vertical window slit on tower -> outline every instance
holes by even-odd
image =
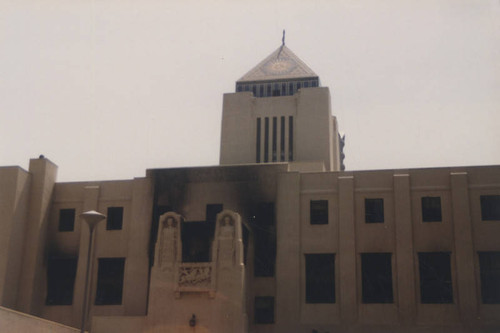
[[[268,162],[269,152],[269,118],[267,117],[265,117],[265,124],[264,143],[264,162],[266,163]]]
[[[294,93],[294,87],[293,83],[289,83],[289,95],[293,95]]]
[[[257,118],[257,122],[256,127],[257,125],[256,132],[256,162],[259,163],[260,163],[261,143],[261,118]]]
[[[272,120],[272,161],[275,162],[277,161],[277,117],[273,117]]]
[[[289,161],[293,161],[293,117],[291,116],[289,116],[289,152],[288,150],[289,155],[288,159]]]
[[[280,120],[281,120],[281,124],[280,129],[281,127],[280,136],[280,161],[285,161],[285,118],[283,115]]]

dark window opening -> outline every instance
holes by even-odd
[[[317,87],[318,86],[318,82],[315,80],[313,80],[312,85],[312,87]]]
[[[107,220],[106,229],[109,230],[120,230],[122,229],[123,217],[123,207],[108,207],[107,212]]]
[[[310,203],[310,224],[328,224],[328,200],[311,200]]]
[[[77,258],[59,258],[49,257],[47,268],[47,288],[46,305],[71,305],[73,300],[74,282],[75,282],[77,263]]]
[[[211,239],[213,239],[214,231],[212,226],[204,221],[198,221],[194,222],[185,222],[181,224],[182,252],[182,262],[210,262],[210,251]]]
[[[164,214],[168,212],[172,212],[173,211],[170,205],[160,205],[158,206],[157,207],[158,217],[159,217]]]
[[[253,85],[252,88],[253,95],[256,96],[257,95],[256,92],[256,85]]]
[[[237,92],[241,92],[242,91],[242,87],[243,86],[239,85],[237,87]]]
[[[365,201],[365,222],[368,223],[383,223],[384,221],[384,206],[383,199],[379,198],[375,199],[370,199],[366,198]]]
[[[453,296],[450,261],[450,253],[444,252],[431,252],[427,253],[418,253],[419,263],[420,285],[421,303],[435,304],[446,303],[453,303]]]
[[[282,95],[280,93],[279,86],[278,84],[274,84],[274,88],[272,94],[272,96],[278,96]]]
[[[483,221],[487,221],[500,220],[500,195],[480,195],[481,213],[481,217]]]
[[[290,83],[289,86],[289,94],[290,96],[294,94],[294,87],[293,83]]]
[[[261,150],[261,118],[257,118],[257,122],[256,143],[256,162],[259,163],[260,163],[261,160],[260,156]]]
[[[263,97],[264,95],[264,87],[265,86],[261,85],[259,87],[259,97]]]
[[[277,161],[277,117],[273,117],[272,120],[272,161],[275,162]]]
[[[361,255],[362,277],[362,303],[393,303],[392,269],[391,260],[391,253],[365,253]]]
[[[267,116],[265,119],[265,124],[264,143],[264,162],[267,163],[269,159],[269,119]]]
[[[125,258],[99,258],[98,263],[98,275],[95,305],[118,305],[122,304],[122,298],[124,274]]]
[[[272,90],[271,84],[267,84],[266,87],[267,92],[266,96],[269,97],[271,96],[271,88]]]
[[[288,95],[286,93],[286,83],[282,83],[281,88],[281,94],[284,96]]]
[[[264,297],[255,297],[254,302],[254,324],[274,324],[274,297],[268,296]]]
[[[481,285],[481,295],[482,303],[487,304],[500,304],[500,252],[479,252],[480,277]]]
[[[309,87],[309,83],[310,82],[306,81],[304,83],[304,88],[308,88]]]
[[[209,228],[210,240],[210,244],[212,243],[215,232],[217,214],[223,211],[223,204],[207,204],[206,207],[206,223],[208,224]]]
[[[335,254],[305,254],[306,268],[306,303],[335,303]]]
[[[301,83],[299,82],[297,82],[297,92],[301,87]]]
[[[249,91],[250,87],[249,89],[249,85],[245,85],[245,86],[244,90],[247,91]]]
[[[280,128],[281,128],[280,135],[280,161],[285,161],[285,117],[282,116],[280,120],[281,125]]]
[[[421,197],[422,211],[422,216],[423,222],[442,222],[441,203],[441,197]]]
[[[275,212],[274,203],[262,203],[257,205],[254,211],[253,218],[251,220],[254,236],[254,275],[257,277],[270,277],[274,276],[275,272],[276,246],[276,237]]]
[[[289,116],[289,156],[288,160],[291,161],[293,161],[293,117],[291,116]]]
[[[61,209],[59,212],[59,222],[58,231],[63,232],[67,232],[74,231],[75,213],[75,209]]]

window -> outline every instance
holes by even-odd
[[[393,289],[392,278],[391,253],[361,253],[362,287],[362,303],[393,303]]]
[[[277,117],[273,117],[272,120],[272,161],[275,162],[277,161]]]
[[[291,116],[289,116],[289,143],[289,154],[288,159],[290,162],[293,161],[294,156],[293,155],[293,117]]]
[[[441,205],[441,197],[421,197],[422,211],[422,216],[423,222],[442,222]]]
[[[272,96],[271,93],[271,88],[272,90],[271,84],[267,84],[266,86],[266,90],[267,92],[266,97],[268,97]]]
[[[481,217],[483,221],[500,220],[500,195],[480,195],[481,213]]]
[[[384,204],[383,199],[379,198],[375,199],[370,199],[366,198],[365,201],[365,222],[368,223],[383,223],[384,221]]]
[[[254,302],[254,324],[274,324],[274,297],[270,296],[266,296],[264,297],[255,297]]]
[[[500,304],[500,252],[479,252],[480,275],[481,287],[481,296],[483,304]]]
[[[122,228],[123,214],[123,207],[108,207],[107,212],[107,220],[106,229],[109,230],[121,230]]]
[[[269,159],[269,118],[267,117],[265,117],[265,123],[264,142],[264,162],[267,163]]]
[[[261,118],[257,118],[256,131],[256,162],[259,163],[260,163],[261,159],[260,157],[261,145]]]
[[[58,231],[63,232],[69,232],[74,230],[75,213],[75,209],[61,209],[59,212],[59,222]]]
[[[98,276],[95,305],[118,305],[122,303],[122,297],[124,273],[125,258],[99,258],[98,265]]]
[[[305,254],[306,274],[306,303],[335,303],[335,254]]]
[[[285,118],[283,115],[280,119],[280,125],[281,123],[280,129],[281,127],[280,134],[280,161],[285,161]]]
[[[424,303],[434,304],[445,303],[453,303],[453,296],[450,261],[450,253],[446,252],[429,252],[427,253],[418,253],[419,262],[420,286],[421,302]]]
[[[77,258],[57,258],[51,257],[48,259],[47,272],[47,290],[46,305],[71,305],[73,300],[74,282],[75,282],[77,263]]]
[[[310,82],[306,81],[304,83],[304,88],[305,88],[309,87],[309,83]]]
[[[276,249],[276,237],[275,214],[274,203],[261,203],[256,206],[253,216],[253,220],[251,221],[254,233],[254,275],[257,277],[269,277],[274,276],[275,269]]]
[[[310,224],[328,224],[328,200],[311,200],[310,203]]]
[[[289,95],[293,95],[294,93],[294,87],[293,83],[289,83]]]

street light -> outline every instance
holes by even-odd
[[[87,224],[89,228],[89,241],[87,257],[86,273],[84,295],[84,299],[82,312],[81,333],[85,333],[85,324],[87,319],[88,295],[89,281],[89,277],[92,265],[91,257],[91,253],[93,245],[93,232],[95,228],[99,222],[106,218],[106,216],[96,211],[92,210],[91,211],[87,211],[81,214],[80,216]]]

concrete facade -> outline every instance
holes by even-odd
[[[500,166],[481,166],[396,170],[340,171],[341,149],[335,117],[331,115],[329,89],[319,86],[318,77],[287,49],[277,50],[236,83],[242,91],[225,94],[222,121],[220,166],[147,170],[144,177],[129,180],[57,183],[57,167],[46,158],[31,159],[28,172],[18,167],[0,167],[0,305],[73,327],[80,327],[90,232],[79,214],[94,209],[108,216],[96,229],[91,265],[89,319],[85,327],[93,332],[469,332],[494,332],[500,330],[500,277],[500,241]],[[292,141],[293,159],[288,158]],[[308,81],[312,86],[296,88]]]

